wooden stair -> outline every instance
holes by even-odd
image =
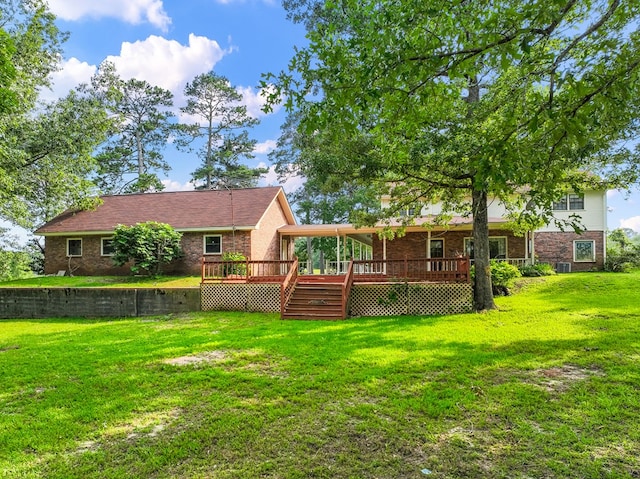
[[[337,320],[346,319],[343,315],[342,298],[342,284],[314,280],[308,281],[299,280],[296,284],[293,292],[289,301],[286,305],[282,317],[284,319],[323,320]]]

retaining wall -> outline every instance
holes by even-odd
[[[200,311],[200,288],[172,288],[168,289],[152,288],[0,288],[0,318],[42,318],[65,317],[134,317]]]

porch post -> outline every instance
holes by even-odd
[[[534,239],[535,235],[534,231],[530,231],[529,233],[530,237],[530,260],[531,264],[535,264],[535,246]]]
[[[387,258],[386,237],[383,237],[383,273],[386,274],[387,272]]]
[[[337,239],[336,246],[336,257],[337,263],[336,274],[340,274],[341,272],[341,265],[340,244],[340,237],[339,233],[336,233],[336,241]]]
[[[427,259],[431,259],[430,241],[431,239],[431,230],[428,230],[427,233],[426,255]],[[431,271],[431,261],[427,261],[427,271]]]

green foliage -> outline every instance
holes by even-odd
[[[113,260],[116,265],[121,266],[132,260],[134,264],[130,267],[132,272],[137,273],[142,270],[153,276],[161,275],[162,266],[182,256],[182,251],[180,245],[182,234],[176,231],[168,224],[150,221],[143,223],[139,223],[133,226],[118,225],[115,230],[113,239],[114,251]]]
[[[107,143],[103,145],[96,157],[99,165],[96,180],[102,191],[110,193],[124,193],[158,191],[164,189],[157,172],[166,173],[171,169],[161,154],[171,136],[175,134],[178,128],[172,121],[173,94],[169,91],[137,79],[124,80],[120,78],[113,64],[107,61],[101,64],[97,72],[91,80],[91,87],[85,86],[85,90],[99,100],[114,117],[115,121]]]
[[[531,265],[525,265],[519,268],[520,272],[523,277],[535,277],[548,276],[556,274],[556,273],[552,265],[548,263],[536,263]]]
[[[241,103],[242,96],[231,84],[227,78],[212,72],[195,76],[192,82],[187,84],[184,93],[188,103],[180,110],[190,117],[195,118],[195,123],[191,125],[182,125],[177,143],[180,148],[190,151],[194,148],[193,144],[200,145],[197,149],[197,153],[202,162],[201,166],[192,173],[193,181],[197,188],[209,189],[256,187],[259,177],[269,171],[263,168],[250,168],[239,163],[240,158],[252,158],[256,140],[250,139],[247,129],[256,125],[259,121],[249,115],[246,106]]]
[[[1,31],[0,38],[0,160],[0,218],[29,229],[49,219],[69,207],[87,208],[93,185],[86,179],[95,169],[93,154],[97,145],[104,141],[109,122],[100,104],[79,92],[72,92],[64,98],[49,104],[36,104],[38,91],[48,87],[51,73],[58,68],[62,57],[61,46],[67,35],[59,31],[45,1],[41,0],[2,0],[0,4]]]
[[[504,261],[492,261],[490,262],[491,270],[491,278],[493,286],[502,289],[507,290],[512,287],[515,282],[515,280],[521,276],[520,270],[516,266]]]
[[[30,254],[25,248],[20,246],[16,237],[8,234],[6,228],[0,228],[0,281],[8,281],[32,277],[31,263],[32,259]]]
[[[225,252],[222,256],[222,262],[245,262],[243,263],[227,263],[223,265],[223,276],[234,275],[241,275],[243,276],[247,274],[246,256],[239,252]]]
[[[508,295],[510,289],[514,284],[516,280],[522,276],[521,272],[516,266],[504,261],[500,261],[490,260],[491,281],[494,295]],[[471,277],[475,278],[476,265],[471,266]]]
[[[396,217],[398,212],[418,202],[442,202],[445,214],[473,211],[475,262],[484,271],[489,265],[487,198],[497,198],[513,212],[513,226],[520,222],[524,227],[553,221],[552,203],[567,186],[580,193],[583,189],[630,185],[638,178],[639,151],[632,149],[640,115],[640,38],[636,29],[640,19],[639,2],[547,1],[500,0],[492,3],[437,0],[426,3],[370,0],[335,2],[286,0],[289,16],[307,26],[309,45],[296,51],[287,71],[265,77],[263,85],[271,87],[268,107],[286,98],[286,107],[299,114],[300,130],[312,144],[318,140],[323,147],[317,154],[309,147],[307,171],[332,172],[332,179],[375,187],[381,194],[389,193],[391,207],[378,213],[377,217]],[[494,307],[486,274],[475,277],[477,310]]]
[[[640,268],[640,236],[632,230],[625,230],[619,228],[608,233],[607,250],[607,257],[604,266],[605,271],[618,272],[629,272],[630,270]]]
[[[31,258],[27,252],[23,251],[12,251],[0,250],[0,281],[9,281],[17,279],[27,278],[34,275],[30,268],[31,264]]]

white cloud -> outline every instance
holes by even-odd
[[[175,191],[189,191],[194,190],[194,186],[192,182],[187,182],[183,184],[183,183],[173,180],[169,179],[165,179],[160,182],[164,185],[164,191],[170,192]]]
[[[268,168],[269,169],[268,173],[261,178],[260,182],[260,186],[282,186],[286,194],[287,193],[292,193],[303,185],[305,181],[305,178],[298,176],[290,175],[283,181],[278,179],[278,176],[273,165],[268,167],[266,164],[261,162],[258,166],[262,168]]]
[[[267,141],[256,144],[255,149],[254,147],[253,153],[258,154],[267,154],[274,150],[277,146],[277,142],[274,140],[267,140]]]
[[[52,89],[45,89],[40,92],[40,100],[53,101],[65,96],[71,90],[81,83],[88,83],[96,70],[96,66],[81,61],[75,58],[72,58],[63,62],[60,70],[55,72],[50,75],[52,85]]]
[[[93,18],[112,17],[135,25],[147,22],[166,32],[172,20],[167,14],[164,9],[162,0],[48,0],[51,11],[58,17],[67,20],[75,21],[86,17]]]
[[[119,56],[109,56],[106,60],[113,62],[119,75],[125,79],[136,78],[172,91],[176,97],[176,104],[181,103],[180,98],[185,84],[199,74],[212,70],[214,66],[226,54],[231,51],[222,49],[217,42],[206,37],[189,34],[189,45],[183,45],[176,41],[157,36],[150,36],[145,40],[132,43],[123,42]]]
[[[233,49],[222,49],[218,43],[205,37],[189,34],[189,45],[182,45],[176,41],[157,36],[149,36],[146,40],[133,43],[126,42],[122,44],[120,54],[116,56],[109,56],[105,59],[114,63],[120,77],[126,80],[132,78],[143,80],[171,91],[174,95],[174,105],[183,105],[183,91],[185,84],[199,74],[211,71],[216,63]],[[61,69],[51,74],[52,86],[51,90],[43,90],[40,96],[42,100],[52,101],[66,95],[68,91],[81,83],[89,83],[91,76],[96,72],[97,67],[74,58],[61,63]]]
[[[630,218],[622,219],[620,221],[620,227],[623,228],[629,228],[635,231],[640,233],[640,216],[635,216]]]
[[[243,96],[243,104],[247,106],[247,111],[249,115],[255,118],[258,118],[266,115],[262,110],[262,109],[266,102],[266,97],[264,93],[264,89],[255,90],[251,87],[237,87],[236,90]],[[272,113],[276,113],[281,107],[280,103],[274,107]]]

